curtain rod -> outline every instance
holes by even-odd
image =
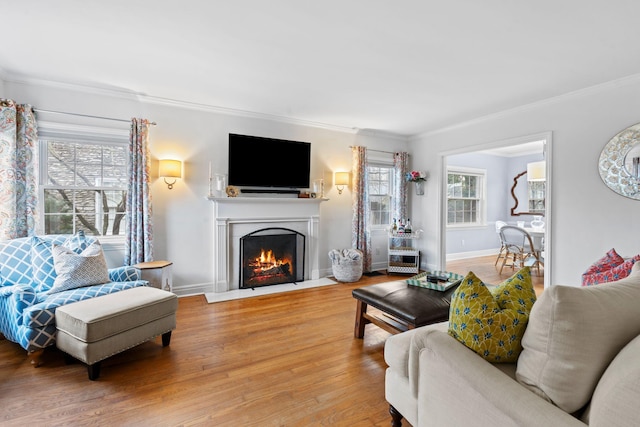
[[[364,147],[368,150],[366,151],[371,151],[384,153],[391,154],[395,154],[396,152],[387,151],[383,150],[371,149]],[[349,146],[349,148],[357,148],[354,146]],[[408,152],[407,155],[409,155]]]
[[[100,119],[116,121],[120,122],[131,123],[131,120],[129,120],[114,118],[99,116],[83,114],[78,113],[74,113],[59,111],[49,110],[37,108],[33,108],[34,111],[39,112],[49,113],[56,114],[70,115],[83,117]],[[151,122],[148,124],[155,126],[157,122]]]

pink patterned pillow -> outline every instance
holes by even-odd
[[[626,261],[615,251],[614,247],[604,255],[604,256],[589,267],[582,275],[589,275],[595,273],[605,272],[624,263]]]
[[[582,274],[582,286],[590,286],[608,282],[616,281],[627,277],[630,273],[636,261],[640,261],[640,254],[607,271],[600,272],[589,274]]]

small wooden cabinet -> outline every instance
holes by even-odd
[[[387,273],[406,273],[417,274],[419,271],[419,252],[415,247],[415,241],[419,238],[419,234],[403,234],[389,235],[388,260],[388,264]]]
[[[167,290],[173,293],[172,276],[172,262],[166,261],[152,261],[148,262],[141,262],[133,266],[141,271],[141,279],[149,281],[149,285],[159,289]]]

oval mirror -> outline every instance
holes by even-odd
[[[612,190],[618,194],[636,200],[640,200],[640,123],[629,127],[616,134],[605,146],[602,151],[598,163],[600,176],[605,184]]]

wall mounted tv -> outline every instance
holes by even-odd
[[[235,186],[281,189],[296,189],[309,188],[310,180],[310,160],[311,144],[307,142],[293,141],[229,133],[228,183]]]

